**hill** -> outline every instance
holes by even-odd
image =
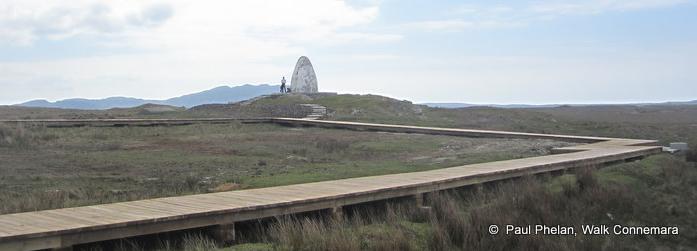
[[[273,93],[277,91],[279,87],[271,85],[243,85],[234,87],[226,86],[222,86],[196,93],[185,95],[164,100],[150,100],[128,97],[112,97],[101,99],[88,99],[78,98],[61,100],[53,102],[45,100],[34,100],[16,105],[17,106],[51,108],[76,109],[89,110],[101,110],[115,108],[129,108],[149,104],[156,104],[183,107],[191,107],[204,104],[222,104],[236,102],[256,97],[262,95]]]
[[[480,104],[458,103],[422,103],[422,104],[430,107],[439,108],[457,108],[480,107],[484,107],[507,108],[542,108],[557,107],[562,105],[549,104],[543,105],[514,104],[503,105],[497,104]]]
[[[589,135],[614,137],[659,139],[662,144],[677,141],[686,141],[697,145],[697,105],[667,105],[663,104],[647,105],[615,105],[569,106],[534,108],[515,108],[473,107],[453,109],[435,108],[402,100],[374,95],[307,95],[298,93],[291,95],[275,95],[259,98],[249,102],[240,102],[252,107],[277,106],[295,104],[313,103],[327,107],[328,115],[325,119],[331,120],[354,121],[463,128],[519,131],[537,133],[552,133],[576,135]],[[232,107],[243,106],[240,104],[228,104],[216,109],[221,112],[232,111]],[[209,110],[199,106],[198,111]],[[216,114],[221,117],[227,114]]]
[[[280,86],[268,85],[243,85],[234,87],[224,86],[217,87],[212,89],[196,93],[168,99],[162,103],[165,104],[175,106],[192,107],[205,104],[223,104],[237,102],[250,99],[256,97],[273,93],[278,92]]]
[[[53,108],[74,109],[81,109],[98,110],[114,108],[124,108],[133,107],[149,103],[160,103],[160,101],[154,100],[147,100],[135,98],[123,97],[111,97],[103,99],[89,99],[77,98],[61,100],[53,102],[45,100],[35,100],[16,105],[18,106],[33,107]]]
[[[668,105],[697,105],[697,99],[692,101],[676,101],[657,103],[637,103],[615,104],[541,104],[537,105],[533,104],[508,104],[504,105],[500,104],[481,104],[459,103],[422,103],[422,105],[426,105],[430,107],[439,108],[450,108],[454,109],[458,108],[481,107],[509,108],[551,108],[565,106],[581,107],[600,106],[645,106]]]

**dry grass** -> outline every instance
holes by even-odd
[[[382,210],[370,207],[361,207],[351,212],[352,216],[338,219],[330,217],[318,218],[301,217],[303,218],[288,217],[280,218],[270,226],[266,234],[269,241],[279,250],[339,250],[343,251],[362,250],[422,250],[426,247],[423,241],[425,234],[423,230],[424,223],[413,223],[408,220],[417,218],[418,213],[415,208],[399,204],[387,204]]]
[[[10,213],[161,197],[272,186],[373,175],[426,170],[464,164],[541,155],[548,153],[550,148],[568,145],[560,142],[538,140],[478,139],[427,135],[362,132],[313,128],[291,128],[265,124],[251,125],[234,123],[230,124],[161,127],[79,128],[47,128],[35,125],[0,125],[0,213]]]
[[[483,249],[500,250],[690,250],[697,246],[697,194],[693,188],[697,185],[697,168],[679,158],[662,155],[640,161],[607,168],[592,173],[585,171],[555,177],[529,178],[485,187],[441,194],[430,198],[432,213],[427,216],[416,212],[411,203],[393,205],[384,210],[362,209],[341,221],[318,218],[281,219],[257,235],[265,243],[238,245],[224,250],[274,250],[479,250]],[[459,149],[473,149],[473,143],[447,142],[438,146],[441,156],[430,155],[423,160],[419,154],[424,148],[405,154],[404,163],[390,162],[370,166],[383,158],[395,159],[395,155],[381,155],[391,151],[404,151],[404,146],[424,139],[383,144],[385,137],[363,145],[349,140],[347,149],[344,144],[345,138],[310,136],[302,147],[289,146],[282,161],[275,161],[263,142],[299,140],[292,133],[282,134],[245,132],[248,136],[213,133],[217,127],[189,127],[187,136],[158,142],[156,150],[191,153],[178,146],[191,146],[197,156],[249,154],[255,158],[218,162],[207,159],[197,162],[173,162],[184,175],[165,179],[137,168],[117,169],[121,172],[160,179],[146,182],[128,177],[105,177],[97,175],[104,170],[93,170],[87,165],[81,165],[81,173],[99,178],[75,184],[95,191],[63,189],[54,195],[52,191],[15,190],[18,184],[49,188],[55,185],[56,177],[29,174],[25,171],[48,173],[59,169],[43,169],[28,165],[23,169],[6,168],[17,163],[6,157],[10,148],[15,154],[64,141],[65,133],[0,126],[0,158],[4,176],[0,175],[1,204],[6,212],[68,206],[88,202],[132,199],[167,194],[171,188],[182,194],[200,192],[227,183],[264,186],[280,180],[291,183],[338,177],[315,176],[319,173],[333,173],[357,168],[350,161],[338,166],[326,165],[341,155],[368,160],[358,164],[382,172],[405,171],[392,169],[396,166],[407,166],[409,171],[422,170],[409,164],[444,166],[452,165],[451,158],[461,156]],[[538,109],[498,109],[492,108],[434,109],[376,96],[348,96],[341,95],[310,100],[264,100],[248,107],[271,107],[299,103],[317,103],[327,106],[333,119],[451,127],[478,128],[534,132],[660,139],[662,143],[681,140],[697,145],[697,106],[652,106],[566,107]],[[488,224],[568,224],[617,224],[632,225],[672,225],[680,227],[680,236],[583,236],[571,237],[537,236],[519,237],[487,234]],[[108,152],[128,151],[132,154],[152,147],[152,142],[108,142],[115,137],[154,137],[148,132],[128,129],[127,135],[117,130],[89,130],[84,133],[71,132],[73,138],[88,139],[89,147],[72,149],[83,151],[91,149]],[[26,110],[9,112],[8,118],[50,117],[79,118],[133,116],[125,113],[116,114],[55,110],[38,112]],[[144,249],[145,245],[124,243],[125,250],[178,250],[202,247],[213,249],[204,233],[187,247],[179,237],[164,241],[155,248]],[[227,106],[205,107],[196,112],[189,111],[165,116],[192,116],[250,114],[258,111]],[[246,172],[248,176],[235,174],[208,184],[203,183],[211,166]],[[222,147],[224,143],[234,141],[254,142],[255,147],[247,151],[234,147]],[[149,195],[127,190],[113,184],[139,185],[154,193]],[[30,194],[31,201],[22,201],[22,194]],[[689,160],[695,160],[693,151],[685,156]],[[296,131],[301,136],[312,132]],[[359,175],[370,175],[376,172],[364,172]],[[7,113],[0,108],[0,116]],[[172,156],[160,155],[165,160]],[[193,164],[197,169],[186,169]]]
[[[697,221],[696,198],[693,190],[672,190],[693,185],[697,182],[697,171],[690,165],[676,157],[656,156],[643,161],[619,165],[596,171],[592,168],[580,169],[572,173],[556,177],[527,177],[483,187],[444,192],[430,196],[427,201],[433,209],[424,217],[411,201],[392,202],[384,206],[361,207],[341,220],[321,218],[284,218],[273,224],[266,233],[266,240],[279,250],[522,250],[607,250],[630,249],[634,250],[681,249],[687,250],[697,244],[695,225]],[[649,226],[679,226],[681,236],[586,236],[581,233],[577,236],[536,236],[490,235],[487,230],[490,224],[526,226],[535,224],[573,226],[580,232],[582,224]],[[665,196],[667,191],[672,191],[673,195]]]
[[[35,140],[34,135],[29,132],[24,126],[10,126],[0,123],[0,147],[22,148],[26,148],[32,144]]]

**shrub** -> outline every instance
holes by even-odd
[[[686,161],[691,162],[697,162],[697,151],[695,150],[689,150],[685,152],[686,160]]]
[[[189,191],[196,191],[199,189],[200,179],[197,177],[193,175],[190,175],[185,178],[184,182]]]
[[[0,146],[5,147],[28,147],[31,143],[34,138],[32,133],[23,126],[21,125],[10,126],[5,124],[0,124]]]
[[[346,151],[349,147],[350,145],[348,142],[342,141],[335,139],[316,139],[315,141],[316,147],[324,151],[329,153],[340,152]]]

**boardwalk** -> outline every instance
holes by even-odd
[[[0,250],[30,250],[69,247],[78,244],[193,228],[210,226],[230,235],[234,230],[234,222],[325,209],[340,210],[342,206],[406,196],[419,196],[425,193],[502,179],[583,166],[591,166],[640,157],[660,152],[660,147],[652,146],[656,141],[507,132],[423,127],[276,118],[254,121],[360,130],[389,131],[394,132],[439,134],[476,137],[539,138],[581,142],[586,144],[555,150],[561,154],[460,166],[428,171],[367,177],[227,192],[163,198],[92,206],[0,215]]]

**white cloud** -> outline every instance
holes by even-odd
[[[13,102],[40,97],[53,99],[77,96],[94,98],[115,95],[138,96],[148,98],[162,98],[205,89],[217,84],[267,83],[274,82],[283,74],[288,75],[296,58],[306,53],[309,45],[332,46],[359,43],[387,43],[400,40],[402,35],[365,32],[359,28],[374,21],[379,13],[379,7],[368,2],[356,7],[340,0],[277,0],[191,1],[178,0],[162,2],[133,0],[115,1],[97,1],[85,0],[63,1],[8,0],[0,2],[0,43],[25,46],[32,46],[42,39],[58,41],[71,37],[90,36],[105,50],[114,47],[134,49],[138,53],[116,54],[24,62],[0,62],[0,86],[16,89],[0,96],[0,103]],[[69,84],[72,88],[47,88],[39,83],[49,79]]]
[[[181,32],[188,32],[192,35],[217,36],[230,37],[248,36],[266,40],[270,39],[288,42],[302,42],[315,41],[329,37],[338,42],[345,40],[392,41],[400,37],[396,35],[353,32],[349,33],[340,32],[339,29],[370,23],[377,17],[379,10],[375,5],[359,8],[353,7],[341,0],[306,0],[290,1],[278,0],[198,1],[194,2],[181,0],[163,2],[130,0],[118,1],[93,1],[85,0],[61,1],[13,0],[0,1],[0,40],[26,45],[43,38],[56,39],[87,34],[126,36],[130,39],[143,38],[146,44],[153,42],[150,38],[163,35],[172,35],[180,38],[184,36]]]
[[[168,19],[172,14],[172,9],[169,5],[143,1],[136,2],[132,1],[104,2],[80,0],[70,1],[59,1],[7,0],[0,2],[0,42],[11,44],[28,46],[39,39],[50,39],[57,40],[77,35],[86,34],[108,35],[119,34],[134,29],[148,28],[159,25]]]
[[[689,2],[686,0],[590,0],[588,1],[552,1],[537,3],[529,7],[529,10],[535,13],[557,15],[580,15],[597,14],[612,11],[627,11],[645,9],[667,7]]]
[[[591,15],[615,11],[630,11],[674,6],[690,2],[690,0],[602,0],[572,1],[564,0],[560,1],[552,0],[547,0],[519,6],[515,5],[486,5],[464,4],[445,11],[445,15],[454,17],[447,19],[419,21],[407,24],[405,27],[425,31],[432,31],[455,32],[474,29],[495,29],[502,28],[523,27],[535,22],[552,20],[567,15]]]
[[[449,20],[433,20],[409,23],[405,27],[426,31],[433,31],[456,32],[464,30],[473,29],[507,28],[524,26],[526,24],[522,22],[517,22],[501,20],[490,20],[472,21],[468,21],[461,19],[451,19]]]
[[[368,61],[376,61],[393,60],[400,59],[400,55],[390,54],[384,54],[378,53],[376,54],[354,54],[350,56],[351,59],[356,60],[360,62],[363,61],[363,62]]]
[[[446,30],[444,31],[453,30],[459,30],[474,27],[475,23],[470,21],[458,20],[431,20],[427,21],[417,22],[409,24],[409,26],[420,29],[425,30],[433,31],[434,30]]]

